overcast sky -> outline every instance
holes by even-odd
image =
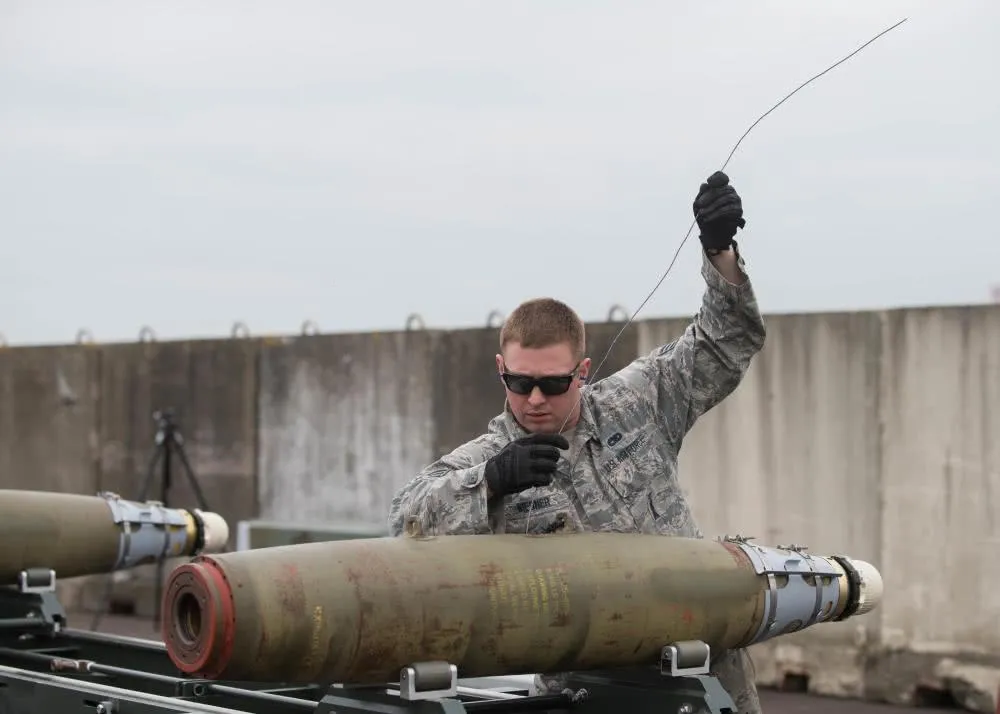
[[[506,313],[525,297],[552,295],[568,301],[588,320],[603,318],[614,302],[634,310],[658,280],[691,222],[691,202],[700,182],[720,165],[748,125],[787,92],[904,16],[910,20],[799,93],[756,127],[727,168],[744,201],[748,225],[740,239],[765,313],[984,302],[1000,278],[1000,238],[995,217],[1000,200],[1000,114],[996,78],[1000,60],[1000,4],[994,0],[884,0],[880,2],[546,0],[424,2],[238,1],[186,2],[1,0],[0,19],[0,331],[10,343],[69,342],[84,327],[99,341],[133,340],[147,323],[162,338],[227,335],[235,319],[247,322],[252,333],[295,333],[306,318],[328,331],[399,329],[412,311],[434,327],[481,325],[493,308]],[[695,235],[641,317],[693,314],[702,290]]]

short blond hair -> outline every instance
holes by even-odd
[[[543,348],[562,343],[568,343],[576,360],[583,360],[586,348],[585,325],[575,311],[564,303],[552,298],[536,298],[522,303],[507,317],[500,331],[500,345],[501,353],[506,343],[515,342],[526,348]]]

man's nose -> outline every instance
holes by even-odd
[[[534,405],[538,405],[544,402],[545,398],[541,391],[539,387],[535,386],[529,397],[529,402]]]

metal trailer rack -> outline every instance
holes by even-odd
[[[665,644],[660,661],[642,669],[578,672],[571,676],[568,689],[556,695],[535,695],[523,676],[460,680],[455,666],[444,662],[417,662],[401,671],[399,681],[382,685],[318,684],[311,686],[196,680],[183,676],[171,662],[161,642],[67,628],[66,614],[56,595],[54,570],[22,571],[18,585],[0,588],[0,714],[53,714],[93,712],[97,714],[471,714],[519,714],[526,712],[590,714],[736,714],[733,701],[709,671],[709,647],[700,641]]]

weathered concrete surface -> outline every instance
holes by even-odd
[[[494,356],[498,353],[499,328],[484,328],[440,333],[436,341],[432,367],[433,383],[433,441],[427,454],[428,460],[409,473],[412,478],[420,468],[439,456],[450,452],[462,444],[484,432],[490,420],[502,411],[504,404],[503,387],[497,375]]]
[[[97,424],[100,393],[98,388],[101,362],[99,349],[88,345],[74,346],[14,348],[0,348],[0,487],[9,488],[86,493],[95,493],[98,488],[99,473]]]
[[[261,351],[259,489],[262,518],[278,520],[298,519],[385,524],[393,492],[431,458],[434,434],[433,379],[436,332],[415,331],[394,333],[356,334],[299,337],[280,344],[266,344]]]
[[[0,349],[0,488],[10,488],[93,494],[98,491],[100,474],[98,420],[99,416],[101,355],[99,348],[88,345]],[[87,580],[83,577],[58,581],[58,592],[63,601],[71,605],[79,602]]]
[[[883,656],[875,658],[870,684],[873,694],[902,703],[912,698],[915,684],[952,689],[971,686],[982,677],[951,678],[940,668],[944,657],[961,665],[982,664],[1000,671],[1000,554],[1000,310],[995,306],[897,311],[885,314],[881,404],[882,424],[882,551],[880,563],[887,587],[881,614]],[[990,692],[980,692],[979,699],[996,694],[995,684]]]
[[[431,461],[484,432],[489,421],[503,409],[503,393],[495,367],[499,330],[494,328],[448,332],[418,330],[388,333],[308,336],[263,345],[261,356],[259,489],[262,518],[280,520],[305,519],[384,525],[393,493]],[[625,332],[600,372],[605,375],[635,359],[636,337]],[[588,325],[588,338],[595,354],[603,355],[620,323]]]
[[[597,381],[625,367],[640,355],[638,321],[625,327],[625,322],[612,322],[588,323],[586,327],[587,335],[587,350],[592,359],[591,374]],[[608,355],[603,365],[597,370],[605,355]]]
[[[111,345],[103,348],[100,415],[101,487],[134,499],[140,494],[154,451],[157,426],[152,412],[172,407],[189,462],[211,510],[221,513],[230,523],[256,515],[256,495],[257,385],[256,362],[259,345],[249,340],[230,339],[202,341]],[[168,498],[171,506],[196,507],[197,501],[180,459],[174,456]],[[162,460],[156,466],[147,499],[158,499],[162,484]]]
[[[1000,660],[1000,557],[1000,415],[1000,309],[984,307],[849,314],[769,316],[767,345],[736,392],[692,428],[681,455],[681,477],[707,537],[738,533],[772,544],[804,543],[816,552],[843,552],[877,563],[885,577],[886,599],[881,609],[862,620],[820,627],[753,648],[761,684],[777,685],[790,676],[807,679],[810,692],[864,697],[913,704],[935,689],[982,711],[993,711]],[[686,320],[641,323],[640,353],[683,331]]]
[[[888,590],[882,623],[888,633],[899,629],[913,645],[938,646],[959,641],[973,648],[996,649],[1000,642],[1000,502],[1000,311],[983,309],[897,311],[886,316],[883,463],[883,497],[890,506],[884,510],[883,569],[887,579],[907,586]],[[898,557],[912,551],[915,557]]]
[[[818,552],[839,550],[876,561],[880,556],[879,452],[878,376],[879,319],[871,315],[833,314],[817,319],[813,316],[780,316],[767,319],[768,341],[736,391],[697,422],[685,440],[680,457],[682,480],[706,537],[739,533],[772,544],[803,543]],[[640,325],[640,349],[644,351],[683,331],[686,322],[653,322]]]

